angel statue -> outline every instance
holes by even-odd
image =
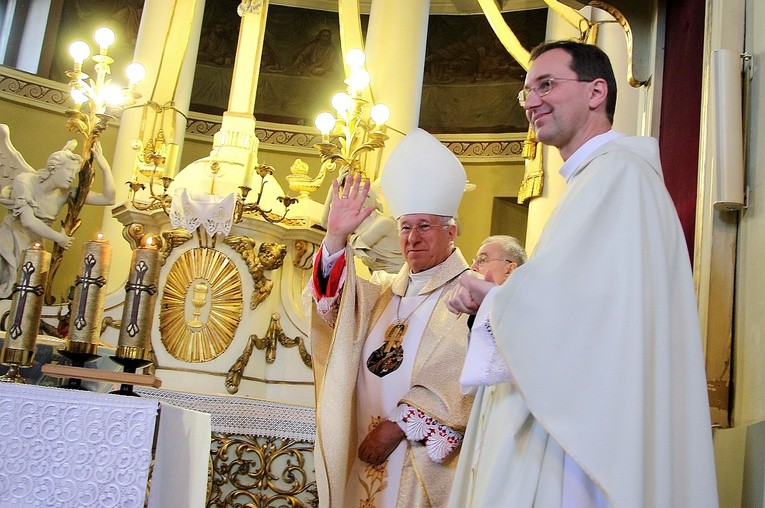
[[[11,144],[8,126],[0,123],[0,201],[8,210],[0,226],[0,298],[8,298],[11,294],[18,264],[24,250],[35,243],[50,239],[64,249],[69,249],[74,238],[54,229],[50,225],[75,189],[71,186],[83,162],[82,157],[72,151],[76,146],[76,140],[70,140],[63,149],[50,155],[44,168],[35,171]],[[89,192],[85,200],[88,204],[107,206],[115,203],[115,188],[110,166],[103,155],[100,142],[95,142],[92,149],[94,160],[101,169],[103,177],[103,193]]]

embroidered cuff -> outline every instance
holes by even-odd
[[[440,463],[462,444],[463,434],[458,432],[430,417],[418,409],[406,404],[400,404],[397,409],[397,413],[394,420],[404,431],[408,440],[421,443],[426,446],[428,455],[434,462]]]

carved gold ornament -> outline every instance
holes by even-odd
[[[225,384],[228,392],[232,394],[237,393],[245,369],[255,348],[266,351],[266,363],[271,364],[275,363],[277,343],[286,348],[296,347],[303,362],[308,368],[312,368],[312,358],[305,346],[305,341],[300,337],[290,338],[286,335],[281,326],[279,313],[274,312],[271,316],[271,321],[264,337],[260,338],[255,334],[251,334],[242,354],[232,366],[227,374]]]
[[[313,444],[307,441],[259,436],[222,434],[213,432],[211,450],[212,468],[212,481],[206,507],[254,506],[274,508],[283,506],[298,507],[318,507],[318,494],[313,472]]]
[[[265,270],[271,271],[282,267],[286,251],[286,245],[272,242],[262,242],[256,255],[255,249],[256,241],[251,237],[236,235],[225,236],[224,242],[241,255],[247,266],[248,270],[252,277],[254,286],[254,290],[251,298],[250,307],[253,310],[269,296],[273,287],[273,282],[263,274]]]
[[[219,251],[205,248],[197,248],[184,252],[173,265],[167,277],[161,300],[160,323],[161,340],[168,352],[174,357],[182,361],[196,363],[212,360],[224,352],[231,343],[242,316],[243,304],[242,283],[235,265],[229,258]]]

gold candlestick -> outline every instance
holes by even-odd
[[[25,250],[20,264],[17,271],[17,278],[12,290],[12,300],[3,348],[0,352],[0,363],[10,366],[8,372],[2,377],[0,381],[24,383],[24,379],[18,373],[19,368],[29,366],[33,364],[43,302],[43,298],[51,261],[51,254],[45,251],[39,243],[35,243],[32,247]]]
[[[154,304],[156,297],[160,266],[157,239],[151,236],[146,236],[139,247],[133,253],[130,274],[125,287],[126,295],[116,353],[115,357],[129,360],[145,360],[150,338]]]
[[[83,248],[83,252],[79,275],[75,278],[75,288],[70,318],[68,340],[66,347],[66,351],[77,354],[96,355],[101,331],[101,323],[103,315],[106,281],[110,267],[111,249],[108,241],[99,233],[95,240],[86,242]]]

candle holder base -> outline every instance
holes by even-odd
[[[74,351],[65,348],[57,350],[61,355],[69,360],[72,367],[83,368],[85,363],[90,362],[99,358],[99,354],[79,351]],[[82,386],[82,382],[81,378],[70,377],[67,382],[67,383],[61,386],[63,388],[81,390],[89,391],[87,387]]]
[[[26,380],[19,372],[20,368],[20,364],[10,363],[4,363],[2,364],[8,366],[8,371],[4,375],[0,376],[0,382],[9,383],[13,383],[26,384]]]
[[[138,368],[144,367],[150,365],[152,361],[139,358],[128,358],[116,356],[109,356],[113,361],[119,364],[123,365],[123,373],[134,374]],[[134,392],[132,384],[123,383],[118,390],[113,391],[109,393],[138,397],[139,395]]]
[[[11,348],[3,347],[0,351],[0,365],[8,366],[8,371],[0,378],[0,382],[27,384],[26,380],[19,372],[21,368],[34,366],[34,350]]]

